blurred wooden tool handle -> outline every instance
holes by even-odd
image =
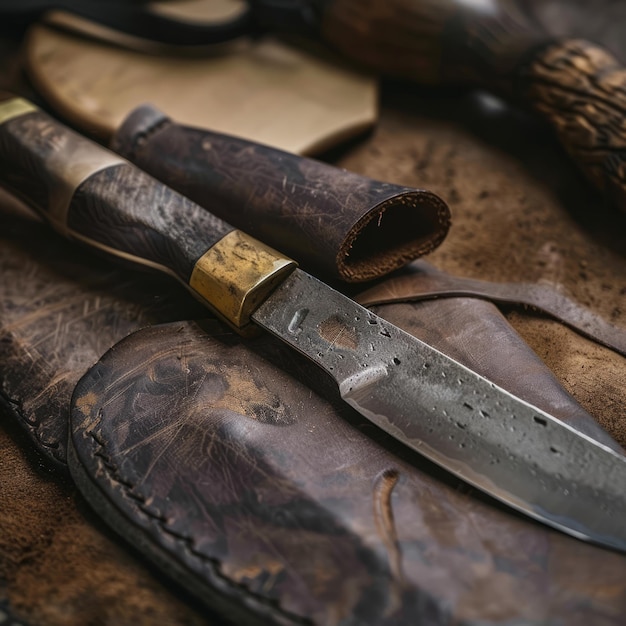
[[[565,149],[591,181],[622,210],[626,212],[626,70],[617,59],[600,46],[579,39],[555,40],[535,24],[511,0],[320,0],[312,0],[317,12],[318,25],[324,38],[344,54],[385,74],[432,84],[463,84],[486,89],[537,113],[551,125]]]

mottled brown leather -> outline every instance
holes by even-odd
[[[251,234],[302,264],[305,268],[350,282],[360,282],[382,276],[431,251],[441,243],[450,228],[449,211],[444,201],[430,191],[386,183],[343,170],[313,159],[300,157],[280,150],[206,130],[178,125],[152,106],[144,106],[133,111],[117,131],[111,143],[112,148],[152,175],[235,226]]]
[[[329,393],[319,396],[311,387],[311,366],[287,348],[267,337],[247,344],[218,326],[177,323],[141,331],[118,344],[79,383],[73,400],[72,441],[77,457],[71,464],[73,476],[100,514],[118,531],[214,608],[220,602],[250,609],[261,623],[340,625],[370,625],[527,624],[566,623],[570,626],[621,623],[626,595],[626,560],[619,554],[592,547],[504,510],[442,474],[419,457],[400,448]]]

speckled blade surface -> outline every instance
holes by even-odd
[[[626,458],[493,384],[447,356],[394,326],[302,271],[296,270],[252,316],[255,322],[291,345],[326,370],[337,383],[343,399],[380,428],[460,478],[502,502],[536,519],[576,537],[626,552]]]

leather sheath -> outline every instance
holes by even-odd
[[[449,209],[443,200],[430,191],[382,182],[323,163],[234,137],[177,124],[152,106],[147,105],[134,110],[119,128],[111,142],[111,148],[136,164],[142,169],[234,226],[249,233],[299,262],[305,268],[316,273],[350,282],[360,282],[380,277],[433,250],[442,242],[450,226]]]

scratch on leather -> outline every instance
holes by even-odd
[[[166,516],[153,509],[144,496],[135,492],[135,485],[121,476],[119,470],[106,450],[106,443],[102,436],[90,429],[87,433],[98,448],[93,453],[112,484],[118,484],[120,488],[131,504],[150,518],[156,521],[161,531],[165,533],[186,547],[189,554],[204,564],[209,566],[215,575],[230,587],[247,595],[272,611],[278,612],[283,618],[287,618],[294,624],[299,624],[303,626],[312,624],[311,620],[294,614],[280,607],[278,601],[266,598],[249,590],[246,586],[240,584],[225,575],[220,569],[221,562],[217,559],[211,558],[197,551],[195,547],[196,542],[194,538],[168,528],[169,521]]]
[[[391,499],[392,493],[399,479],[400,473],[395,469],[387,469],[376,477],[373,490],[373,514],[377,531],[387,551],[392,578],[398,584],[392,596],[390,610],[392,611],[401,604],[401,592],[406,583],[402,567],[402,555],[398,540]]]

